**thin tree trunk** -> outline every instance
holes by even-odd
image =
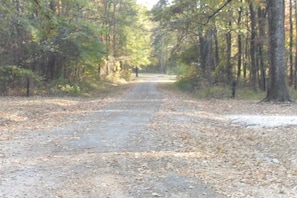
[[[293,8],[292,1],[293,0],[290,0],[289,9],[289,20],[290,28],[289,45],[289,85],[292,86],[294,82],[294,77],[293,60],[293,13],[292,6]]]
[[[213,30],[211,29],[209,30],[208,30],[206,34],[207,34],[206,36],[207,40],[206,43],[207,47],[206,45],[207,55],[206,61],[207,73],[207,78],[210,85],[212,84],[212,72],[213,72],[215,67],[214,66],[214,60],[212,48],[213,43],[212,40],[213,34]]]
[[[206,43],[205,45],[206,42],[202,31],[199,31],[199,35],[200,51],[200,59],[202,71],[203,76],[205,76],[206,72],[206,52],[205,47]]]
[[[256,91],[256,71],[257,73],[256,64],[256,55],[255,57],[256,49],[255,43],[256,33],[256,18],[254,9],[253,4],[254,3],[250,2],[249,6],[251,22],[251,44],[250,48],[251,66],[251,79],[253,90]]]
[[[266,69],[264,65],[264,58],[263,54],[264,42],[264,38],[266,38],[265,31],[265,17],[266,19],[265,12],[266,12],[263,8],[259,7],[258,10],[258,15],[259,33],[258,51],[259,59],[259,68],[261,73],[260,76],[259,80],[260,88],[262,91],[266,91]]]
[[[295,56],[295,63],[294,78],[294,89],[297,90],[297,51],[296,49]],[[297,0],[295,0],[295,19],[297,19]],[[295,27],[296,25],[295,29],[295,33],[297,36],[297,20],[295,20]],[[297,45],[296,43],[295,45]]]
[[[241,72],[242,60],[242,38],[241,33],[238,33],[237,41],[238,45],[237,47],[238,47],[237,68],[237,80],[239,80],[241,76]],[[242,13],[242,7],[239,8],[238,16],[238,20],[237,22],[239,27],[241,23]]]
[[[227,82],[230,83],[232,82],[232,71],[231,56],[231,49],[232,43],[231,43],[232,41],[231,32],[228,32],[226,35],[226,39],[227,51],[227,55],[226,53],[227,57],[226,69],[227,77]]]
[[[30,79],[28,76],[26,79],[26,96],[29,97],[30,95]]]
[[[248,39],[246,39],[245,46],[244,60],[243,67],[243,77],[246,82],[247,79],[247,68],[249,53],[248,45],[249,43]]]
[[[214,63],[216,67],[220,62],[219,49],[218,37],[217,33],[217,29],[214,30],[214,36],[213,34],[214,38],[215,50],[215,63]]]
[[[231,60],[232,44],[232,33],[231,35],[232,21],[230,20],[232,17],[233,13],[231,10],[228,12],[229,18],[228,27],[229,29],[228,33],[226,35],[226,54],[227,58],[226,69],[227,79],[227,83],[230,84],[233,80],[232,64]]]

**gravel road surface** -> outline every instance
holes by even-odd
[[[191,168],[186,160],[188,156],[196,157],[194,152],[186,152],[182,150],[183,143],[170,134],[172,133],[161,126],[154,127],[155,116],[159,111],[164,101],[171,99],[166,97],[155,87],[160,83],[168,80],[168,76],[157,75],[140,77],[126,92],[115,98],[102,108],[95,105],[93,111],[82,111],[79,119],[74,119],[69,116],[64,120],[65,124],[61,126],[55,126],[42,130],[26,130],[14,132],[17,136],[0,141],[0,197],[5,198],[15,197],[26,198],[40,197],[51,198],[80,198],[137,197],[141,198],[148,197],[201,197],[209,198],[224,197],[208,184],[201,180],[197,174],[187,174]],[[183,122],[187,119],[180,116],[176,122]]]

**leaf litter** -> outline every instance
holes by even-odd
[[[161,110],[155,120],[155,128],[165,128],[177,139],[182,139],[184,152],[199,152],[203,154],[198,161],[196,157],[190,157],[186,159],[189,165],[185,167],[187,174],[197,175],[212,185],[222,193],[229,197],[297,197],[297,149],[296,145],[297,139],[297,132],[295,120],[297,116],[297,108],[296,104],[291,104],[277,105],[264,103],[259,105],[257,101],[231,100],[197,100],[187,96],[182,97],[171,91],[165,91],[170,99],[164,103]],[[182,114],[184,122],[180,122],[179,113]],[[264,120],[268,117],[274,118],[271,120]],[[253,119],[246,119],[250,115]],[[284,117],[288,119],[284,123]]]
[[[63,178],[66,187],[75,187],[85,183],[84,192],[78,192],[62,189],[55,189],[57,197],[80,197],[87,193],[90,197],[105,196],[115,197],[125,194],[121,189],[132,189],[125,197],[131,196],[140,197],[144,192],[153,197],[164,197],[160,186],[150,183],[153,177],[155,182],[160,182],[166,179],[164,175],[173,172],[188,178],[198,178],[210,185],[216,190],[227,197],[297,197],[297,129],[292,125],[249,127],[246,122],[238,122],[230,115],[285,116],[296,116],[296,104],[286,105],[258,104],[254,101],[230,100],[197,100],[174,91],[159,87],[163,94],[162,104],[159,110],[150,119],[148,126],[151,130],[148,137],[141,134],[131,134],[131,141],[135,141],[139,148],[138,152],[124,152],[98,153],[91,147],[87,149],[88,153],[73,153],[73,150],[62,147],[62,141],[79,141],[85,137],[74,134],[70,137],[66,136],[62,139],[51,136],[45,137],[41,145],[45,146],[49,143],[54,143],[56,149],[54,153],[48,152],[47,156],[37,156],[25,158],[16,158],[12,156],[8,156],[5,150],[0,150],[0,159],[4,159],[11,166],[8,170],[0,169],[0,175],[7,171],[15,177],[23,168],[20,164],[25,164],[28,169],[41,162],[44,164],[38,168],[45,169],[46,165],[52,167],[51,171],[64,165],[64,169],[53,181],[58,178]],[[118,101],[119,98],[111,97],[96,99],[68,98],[40,98],[0,98],[0,142],[8,146],[12,140],[16,140],[20,145],[26,138],[21,131],[40,131],[36,134],[42,136],[42,131],[58,127],[64,127],[66,122],[81,124],[82,117],[99,112],[107,105]],[[151,151],[146,150],[144,143],[147,138],[152,138],[156,140]],[[196,184],[194,180],[187,180],[183,188],[194,189]],[[177,186],[173,186],[172,191],[176,190],[176,197],[183,197]],[[29,149],[39,149],[32,143],[22,146]],[[48,189],[44,192],[50,194],[53,190],[51,184],[45,183]],[[33,181],[26,184],[38,190],[41,186],[35,186]],[[40,175],[34,178],[43,181],[47,175]],[[110,175],[110,167],[119,167]],[[106,147],[112,147],[112,143],[106,141]],[[70,169],[69,164],[78,168]],[[33,168],[31,172],[25,174],[35,174]],[[93,170],[89,173],[83,171],[91,169]],[[22,150],[14,150],[16,154]],[[71,178],[81,178],[76,180]],[[120,184],[121,188],[117,188]]]

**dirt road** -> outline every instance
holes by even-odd
[[[139,78],[122,91],[120,95],[94,99],[72,98],[0,98],[0,198],[20,197],[71,198],[115,198],[171,197],[183,198],[187,197],[210,198],[222,197],[243,198],[297,198],[297,104],[257,104],[258,101],[223,99],[198,100],[162,85],[163,82],[170,81],[170,77],[163,75],[148,75],[140,74]]]
[[[93,111],[83,112],[83,116],[79,119],[65,118],[68,123],[61,126],[43,130],[28,130],[15,132],[16,136],[1,141],[0,158],[1,162],[0,175],[0,197],[6,198],[11,197],[42,197],[51,198],[61,197],[65,198],[84,197],[142,197],[223,197],[194,174],[190,175],[184,173],[190,168],[186,162],[188,155],[195,157],[195,153],[184,153],[183,143],[171,136],[170,132],[160,127],[157,131],[153,126],[153,121],[164,100],[168,100],[156,87],[158,82],[166,80],[167,77],[155,75],[155,76],[143,76],[126,92],[122,96],[115,99],[103,108],[94,107]]]

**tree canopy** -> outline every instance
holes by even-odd
[[[82,89],[88,89],[99,84],[103,79],[128,78],[133,67],[149,66],[160,72],[180,74],[189,85],[189,90],[195,90],[202,86],[231,85],[235,80],[237,86],[248,87],[255,91],[269,91],[269,95],[277,89],[287,90],[287,84],[297,89],[297,55],[296,51],[297,39],[297,0],[288,0],[282,1],[284,13],[271,8],[275,5],[265,0],[221,0],[217,1],[203,0],[161,0],[149,11],[144,7],[137,4],[135,0],[34,0],[5,0],[0,6],[0,84],[1,94],[9,94],[10,91],[31,83],[35,86],[40,86],[53,91],[66,90],[76,92]],[[273,51],[277,46],[272,43],[274,31],[283,35],[277,37],[284,42],[275,54]],[[275,30],[273,24],[275,16],[280,16],[281,26],[284,32],[279,32]],[[280,92],[282,96],[266,97],[275,100],[290,100],[288,93]],[[276,77],[273,71],[279,71],[280,67],[282,72],[281,80],[276,83]],[[272,57],[283,57],[281,62],[274,63]]]
[[[9,78],[18,79],[19,84],[11,83],[7,82],[8,77],[3,75],[9,73],[10,69],[15,67],[32,71],[38,78],[40,83],[49,85],[53,84],[57,87],[50,87],[53,89],[66,86],[74,88],[85,85],[99,84],[99,80],[103,77],[113,78],[120,75],[125,76],[129,69],[136,65],[148,65],[150,62],[149,57],[151,53],[151,45],[149,29],[150,27],[146,8],[138,5],[135,0],[93,0],[89,1],[83,0],[75,0],[71,1],[65,0],[5,0],[0,6],[0,37],[2,38],[0,42],[0,82],[1,94],[8,94],[7,91],[21,86],[21,82],[27,80],[27,76],[10,74]],[[34,81],[34,85],[39,84]]]
[[[172,1],[160,0],[158,4],[152,9],[153,19],[159,25],[155,32],[156,50],[164,52],[163,53],[160,69],[167,68],[172,71],[181,73],[188,82],[192,90],[196,89],[202,86],[227,85],[231,85],[235,80],[238,86],[249,87],[256,91],[269,91],[269,96],[277,91],[281,95],[265,98],[269,100],[289,101],[287,86],[287,80],[290,85],[296,88],[297,84],[296,72],[297,68],[296,55],[296,36],[297,27],[293,22],[296,21],[297,13],[297,4],[295,0],[288,0],[277,2],[283,6],[271,4],[267,1],[263,0],[222,0],[218,1],[200,0],[176,0]],[[282,45],[279,41],[276,45],[272,43],[275,39],[274,33],[278,34],[278,40],[284,42]],[[275,63],[272,58],[280,57],[283,61]],[[284,30],[282,33],[272,27],[278,27]],[[278,20],[278,24],[274,25],[276,17]],[[283,71],[277,74],[272,71]],[[278,12],[282,7],[284,12]],[[275,49],[279,50],[275,53],[272,53]],[[275,79],[280,79],[277,83]],[[289,60],[288,64],[285,60]]]

